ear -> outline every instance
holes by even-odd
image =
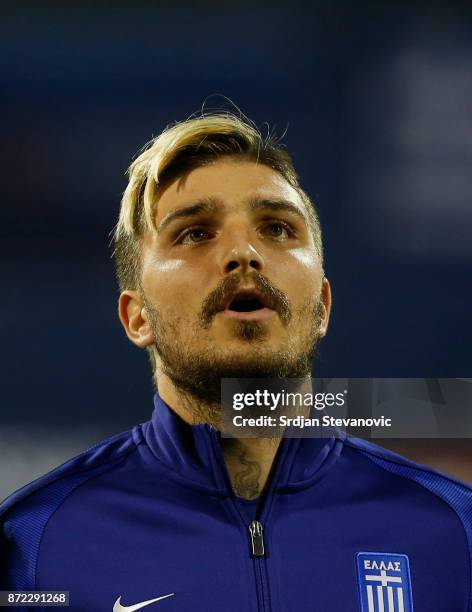
[[[319,331],[321,337],[325,336],[327,332],[330,317],[332,302],[332,297],[330,284],[327,278],[324,276],[322,283],[321,299],[322,303],[322,308],[320,324]]]
[[[118,305],[118,315],[128,337],[134,344],[140,348],[144,348],[152,344],[154,340],[148,316],[144,307],[144,304],[138,291],[130,290],[126,290],[120,294]]]

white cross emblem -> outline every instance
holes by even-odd
[[[358,553],[357,558],[361,605],[362,612],[413,612],[408,556],[403,554],[383,553],[371,553]]]

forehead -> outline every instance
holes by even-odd
[[[156,220],[157,224],[169,213],[201,200],[211,198],[223,202],[226,210],[236,210],[240,209],[256,198],[265,199],[283,199],[291,202],[304,214],[304,205],[298,192],[279,173],[264,165],[249,161],[242,161],[230,159],[216,161],[204,166],[196,168],[175,180],[164,188],[159,196],[156,208]]]

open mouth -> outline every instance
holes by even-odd
[[[227,309],[238,312],[249,312],[259,310],[265,307],[263,303],[257,298],[253,297],[237,297],[228,305]]]
[[[273,315],[275,312],[268,304],[264,296],[254,289],[242,289],[232,296],[230,300],[220,313],[226,317],[243,320],[250,319],[264,319]]]

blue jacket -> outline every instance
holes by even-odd
[[[472,489],[429,468],[418,465],[370,443],[343,436],[320,439],[283,439],[268,491],[261,503],[241,501],[233,495],[220,446],[220,433],[207,424],[188,426],[157,395],[151,420],[100,443],[10,496],[0,507],[0,590],[64,590],[70,593],[70,610],[77,612],[130,612],[143,609],[147,612],[269,612],[472,612],[471,585],[472,519]]]

